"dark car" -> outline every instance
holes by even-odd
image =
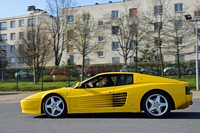
[[[9,74],[7,72],[3,71],[3,75],[2,74],[2,71],[0,71],[0,78],[2,78],[2,75],[4,77],[3,78],[7,79],[9,76]]]
[[[186,68],[186,72],[189,76],[190,75],[196,74],[196,65],[191,65],[193,66],[189,66]],[[198,74],[200,74],[200,65],[198,68]]]
[[[33,74],[31,70],[22,70],[20,71],[15,73],[15,77],[22,78],[29,78],[33,77]]]
[[[164,75],[168,76],[171,75],[177,75],[178,73],[178,68],[177,67],[173,65],[174,66],[168,66],[164,67],[164,71],[163,69],[164,73]],[[182,75],[187,74],[185,69],[182,67],[180,67],[180,71]]]
[[[131,65],[125,65],[125,67],[124,65],[120,71],[123,72],[136,72],[135,66]],[[137,66],[137,71],[140,73],[147,74],[147,69],[143,68],[139,66]]]

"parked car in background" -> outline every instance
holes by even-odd
[[[106,72],[110,72],[111,70],[112,69],[102,66],[88,66],[90,67],[86,67],[84,71],[85,71],[85,75],[89,77],[93,76],[99,73]]]
[[[52,75],[63,76],[68,76],[68,73],[66,71],[53,69],[52,70],[50,73],[51,77]]]
[[[196,65],[195,64],[191,66],[189,66],[186,68],[186,72],[189,76],[190,75],[196,74]],[[200,67],[199,65],[198,72],[200,75]]]
[[[164,75],[168,76],[173,75],[177,75],[178,73],[178,68],[177,67],[173,65],[174,66],[168,66],[164,67],[164,71],[163,69],[164,73]],[[181,67],[180,66],[180,71],[182,75],[183,75],[187,74],[185,69]]]
[[[135,66],[131,65],[125,65],[125,67],[124,65],[120,71],[123,72],[136,72]],[[147,73],[147,69],[143,68],[139,66],[137,66],[138,73],[148,74]]]
[[[15,72],[15,77],[22,78],[29,78],[33,77],[33,74],[31,70],[22,70],[18,72]]]
[[[7,72],[3,71],[3,78],[6,79],[10,76],[9,75]],[[2,78],[2,71],[0,71],[0,78]]]

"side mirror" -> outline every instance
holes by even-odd
[[[77,82],[76,84],[76,88],[78,87],[82,87],[81,86],[80,82]]]

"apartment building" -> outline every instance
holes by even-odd
[[[47,15],[46,11],[39,9],[35,9],[35,6],[29,6],[27,11],[28,11],[27,15],[4,18],[0,18],[0,47],[6,51],[6,58],[8,59],[9,67],[23,67],[27,66],[23,61],[22,56],[21,58],[16,56],[17,50],[15,43],[16,40],[24,35],[24,29],[30,25],[37,24],[37,18],[43,15]],[[156,12],[159,12],[163,9],[156,5],[153,5],[151,0],[122,0],[124,1],[116,2],[108,1],[108,3],[94,3],[94,5],[82,6],[75,7],[76,12],[75,12],[68,16],[64,16],[68,24],[73,23],[77,15],[82,13],[84,11],[90,12],[99,27],[103,27],[106,21],[105,15],[109,15],[115,19],[120,17],[121,13],[126,12],[134,16],[135,15],[140,12],[147,13],[149,9],[152,5]],[[86,56],[85,60],[85,64],[94,64],[117,63],[124,63],[123,57],[118,53],[119,47],[116,36],[112,34],[112,27],[110,30],[106,30],[106,34],[109,40],[102,49],[96,52],[92,52]],[[185,14],[191,14],[193,17],[200,16],[200,11],[199,13],[195,7],[199,5],[198,0],[194,0],[190,1],[186,0],[171,0],[169,7],[170,7],[172,12],[175,14],[183,11],[184,8],[188,8]],[[71,45],[64,51],[60,66],[67,62],[67,59],[71,59],[75,64],[80,65],[82,64],[82,55],[77,52],[76,48]],[[193,32],[193,37],[194,43],[188,48],[184,50],[189,51],[190,54],[184,54],[180,56],[180,60],[183,61],[196,60],[195,49],[195,35]],[[164,61],[176,61],[176,56],[174,55],[163,55]],[[135,52],[134,55],[130,57],[127,61],[128,64],[134,62],[135,57]],[[100,36],[93,40],[100,42],[102,42],[106,39]],[[47,66],[54,66],[54,59],[47,64]],[[180,46],[183,45],[186,40],[182,39],[184,40],[180,40]],[[160,25],[154,25],[153,29],[157,29]],[[150,44],[153,47],[155,47],[155,41]],[[159,59],[159,55],[157,53],[155,60]],[[191,25],[193,24],[191,21]],[[199,50],[200,52],[200,45]],[[148,36],[145,37],[148,38]]]
[[[152,1],[150,0],[123,0],[125,1],[118,2],[114,2],[110,1],[107,3],[96,3],[93,5],[74,7],[78,11],[73,14],[66,16],[68,23],[73,23],[77,14],[81,14],[83,11],[87,11],[91,13],[91,14],[94,18],[96,22],[99,26],[103,26],[105,21],[105,15],[108,14],[114,18],[120,18],[120,14],[123,12],[128,12],[129,14],[133,14],[139,12],[139,10],[145,12],[143,13],[147,13],[150,7],[150,4],[152,7]],[[97,52],[91,53],[85,58],[85,63],[88,64],[94,64],[115,63],[124,63],[124,60],[122,56],[115,50],[119,48],[116,38],[112,33],[113,32],[108,30],[108,35],[111,41],[107,43],[103,49]],[[190,1],[186,0],[172,0],[169,5],[169,7],[174,14],[178,13],[183,12],[183,10],[187,8],[184,12],[184,14],[190,14],[194,17],[200,15],[196,10],[196,6],[198,6],[198,0],[194,0]],[[79,54],[73,46],[70,46],[66,51],[63,56],[63,61],[66,61],[67,58],[71,58],[74,62],[76,64],[81,64],[82,62],[82,58],[81,54]],[[189,51],[190,54],[184,54],[179,57],[180,61],[184,61],[195,60],[196,56],[195,55],[195,35],[193,32],[193,42],[190,46],[190,47],[185,49],[185,51]],[[176,55],[172,55],[168,54],[169,55],[163,55],[164,62],[165,61],[173,61],[177,60],[177,59]],[[154,10],[158,11],[162,10],[162,6],[160,9],[158,5],[153,5]],[[181,45],[185,45],[183,44],[188,40],[184,40],[184,38],[181,38],[179,42],[181,47]],[[127,62],[129,63],[134,62],[134,58],[135,54],[133,56],[129,58]],[[104,39],[99,36],[100,37],[95,39],[98,41],[102,41]],[[155,47],[155,42],[151,42],[152,47]],[[156,25],[154,25],[153,29],[156,29]],[[166,44],[163,44],[163,50],[165,45]],[[158,57],[155,57],[155,61]],[[138,8],[138,4],[139,6],[141,8]],[[199,47],[199,52],[200,50],[200,45]],[[184,24],[183,22],[183,26],[184,28]],[[191,25],[193,25],[192,22]],[[159,56],[158,53],[157,56]],[[184,19],[186,22],[185,18]]]
[[[47,13],[45,10],[37,9],[36,10],[35,6],[28,6],[27,14],[22,16],[18,16],[5,18],[0,18],[0,47],[4,49],[6,52],[6,57],[8,61],[8,66],[9,68],[20,67],[25,67],[28,65],[24,63],[23,57],[18,57],[17,55],[17,51],[18,51],[15,45],[16,45],[16,41],[24,36],[24,32],[27,26],[33,26],[37,24],[38,17],[47,15]],[[53,66],[53,60],[49,65]]]

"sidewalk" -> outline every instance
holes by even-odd
[[[0,103],[5,102],[5,103],[20,102],[20,100],[24,99],[24,98],[33,94],[38,93],[36,92],[0,92]],[[193,93],[193,98],[200,98],[200,91],[192,91]]]

